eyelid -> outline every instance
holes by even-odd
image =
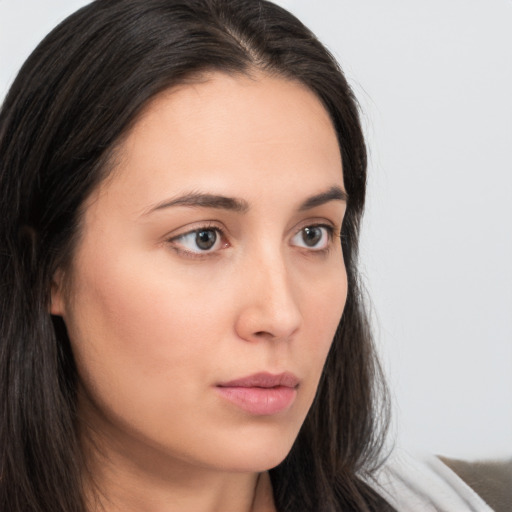
[[[304,229],[309,228],[320,228],[324,229],[327,233],[328,239],[324,247],[309,247],[306,245],[298,245],[292,244],[298,248],[312,253],[323,253],[327,251],[331,248],[334,238],[339,236],[335,227],[335,226],[330,223],[324,221],[320,222],[312,222],[310,221],[303,224],[299,229],[295,231],[293,237],[292,235],[291,240],[298,236],[300,236]]]
[[[342,223],[325,217],[316,217],[307,219],[297,224],[293,229],[293,236],[299,232],[303,229],[309,227],[324,227],[331,231],[333,237],[340,237],[341,233]]]
[[[225,232],[225,229],[221,227],[216,223],[208,221],[198,223],[196,227],[190,227],[176,234],[173,234],[166,236],[165,240],[178,254],[193,258],[202,258],[216,256],[219,251],[229,246]],[[192,235],[202,231],[215,231],[220,238],[222,246],[216,250],[194,251],[189,250],[180,245],[177,241],[187,236]]]

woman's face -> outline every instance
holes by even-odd
[[[63,276],[57,274],[52,296],[52,313],[64,317],[75,357],[80,381],[79,408],[82,419],[110,449],[121,451],[133,460],[155,454],[176,463],[233,471],[260,471],[277,465],[288,453],[313,400],[331,342],[343,310],[347,292],[346,275],[339,238],[345,207],[341,157],[335,133],[327,112],[315,95],[299,83],[263,76],[252,78],[214,73],[201,83],[179,87],[160,94],[147,108],[122,143],[114,171],[87,200],[81,234],[70,270]]]

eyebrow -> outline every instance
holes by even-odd
[[[226,210],[241,213],[246,213],[249,209],[249,203],[242,199],[213,194],[195,192],[191,192],[170,200],[166,200],[149,209],[144,215],[160,210],[177,206],[182,206],[194,208],[209,208]],[[338,186],[333,186],[326,191],[315,195],[308,198],[299,206],[298,210],[303,211],[311,209],[334,200],[346,202],[348,198],[347,193]]]
[[[342,189],[338,186],[332,186],[331,188],[324,192],[310,197],[303,202],[299,207],[299,211],[303,211],[311,209],[322,205],[331,201],[339,201],[348,202],[348,194]]]
[[[220,209],[244,213],[249,209],[249,205],[245,200],[218,195],[205,193],[191,192],[173,199],[163,201],[150,209],[147,213],[175,206],[182,206],[196,208],[207,208]]]

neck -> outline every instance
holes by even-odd
[[[186,510],[191,510],[199,512],[252,512],[255,498],[258,475],[198,475],[197,471],[186,483],[182,475],[177,478],[171,479],[155,478],[149,475],[143,475],[139,473],[116,470],[115,474],[104,472],[101,482],[96,482],[96,494],[89,493],[88,511],[95,512],[174,512]]]

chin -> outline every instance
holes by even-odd
[[[247,454],[244,458],[237,456],[223,461],[222,470],[239,473],[258,473],[267,471],[272,469],[279,465],[286,457],[290,451],[283,451],[279,453],[271,453],[264,450],[260,450],[259,453],[251,454]]]
[[[296,438],[297,433],[295,432],[291,435],[277,435],[269,436],[262,433],[253,433],[242,435],[234,442],[224,445],[224,449],[221,457],[216,459],[225,470],[239,472],[261,472],[269,470],[280,464],[286,457],[289,453]]]

